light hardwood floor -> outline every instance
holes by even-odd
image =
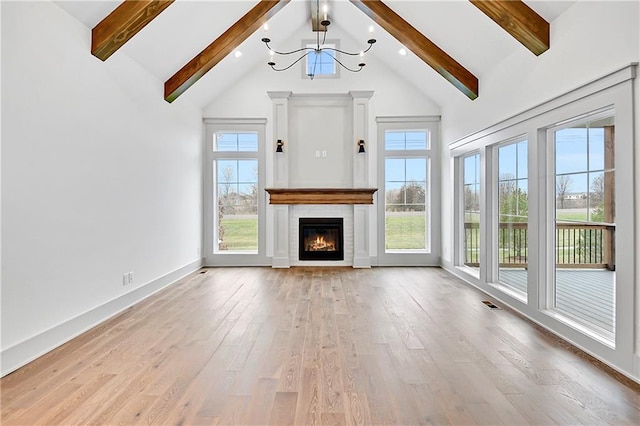
[[[487,297],[437,268],[375,268],[370,270],[326,267],[281,269],[259,268],[227,268],[203,269],[1,380],[2,424],[101,424],[277,424],[508,424],[640,424],[640,386],[616,375],[588,357],[506,309],[492,310],[482,303]]]

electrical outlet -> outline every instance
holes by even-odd
[[[132,271],[127,274],[128,276],[128,282],[131,283],[132,283],[134,279],[134,275]]]

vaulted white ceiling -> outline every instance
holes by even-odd
[[[258,1],[246,0],[225,1],[221,0],[196,1],[192,0],[177,0],[117,51],[113,55],[127,55],[159,80],[165,82],[253,7]],[[385,0],[386,4],[414,27],[451,56],[480,80],[480,96],[482,96],[482,79],[517,49],[527,49],[468,1]],[[451,96],[465,96],[412,53],[402,58],[397,52],[404,46],[374,23],[377,42],[369,54],[395,71],[401,77],[442,106]],[[252,67],[266,67],[266,50],[261,40],[263,30],[259,30],[239,46],[243,54],[239,59],[230,54],[184,93],[181,97],[201,107],[207,105],[221,92],[241,79]],[[309,28],[308,39],[313,36],[310,29],[311,3],[307,0],[293,0],[269,21],[269,37],[274,40],[290,40]],[[347,0],[330,0],[329,5],[331,22],[330,33],[335,27],[355,40],[366,40],[366,29],[373,23],[368,17]],[[69,1],[59,0],[55,2],[90,29],[94,27],[122,2],[118,1]],[[552,28],[551,49],[553,49],[553,21],[576,1],[537,1],[527,0],[526,4],[550,23]]]

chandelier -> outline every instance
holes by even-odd
[[[269,44],[272,41],[267,36],[261,39],[269,51],[269,61],[266,63],[275,71],[286,71],[313,53],[313,63],[310,63],[307,70],[307,76],[312,80],[314,79],[320,58],[324,55],[331,58],[334,62],[346,70],[354,73],[362,70],[365,65],[364,56],[372,47],[377,40],[371,36],[367,41],[368,45],[366,49],[359,52],[349,52],[332,47],[325,46],[327,31],[331,22],[327,19],[327,13],[328,9],[326,4],[323,5],[323,18],[320,22],[320,0],[316,0],[316,9],[315,24],[319,21],[319,25],[314,25],[314,30],[316,33],[316,42],[314,47],[303,47],[292,51],[282,52],[273,49]],[[278,68],[274,59],[275,55],[285,56],[296,55],[300,55],[287,66]],[[336,57],[336,53],[352,57],[358,57],[359,61],[356,66],[352,68],[341,61]],[[370,35],[373,35],[373,27],[369,27]],[[324,33],[321,41],[320,32]],[[267,23],[265,25],[265,32],[268,28]]]

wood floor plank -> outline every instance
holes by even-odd
[[[482,302],[486,296],[438,268],[393,268],[297,267],[286,270],[266,268],[204,268],[0,380],[1,421],[3,425],[75,424],[197,424],[358,425],[381,424],[607,424],[640,425],[640,386],[614,372],[563,341],[507,310],[489,310]]]
[[[256,384],[252,393],[252,397],[248,405],[245,417],[242,424],[250,425],[265,424],[268,420],[272,411],[276,394],[277,380],[273,379],[259,379]]]
[[[280,426],[294,425],[296,410],[298,394],[297,392],[276,392],[276,394],[273,406],[269,420],[269,425]]]
[[[320,386],[320,375],[319,366],[316,366],[308,368],[304,368],[302,377],[301,386],[302,391],[300,393],[297,402],[296,411],[295,424],[314,425],[318,425],[321,421],[320,417],[321,411],[322,398]]]

